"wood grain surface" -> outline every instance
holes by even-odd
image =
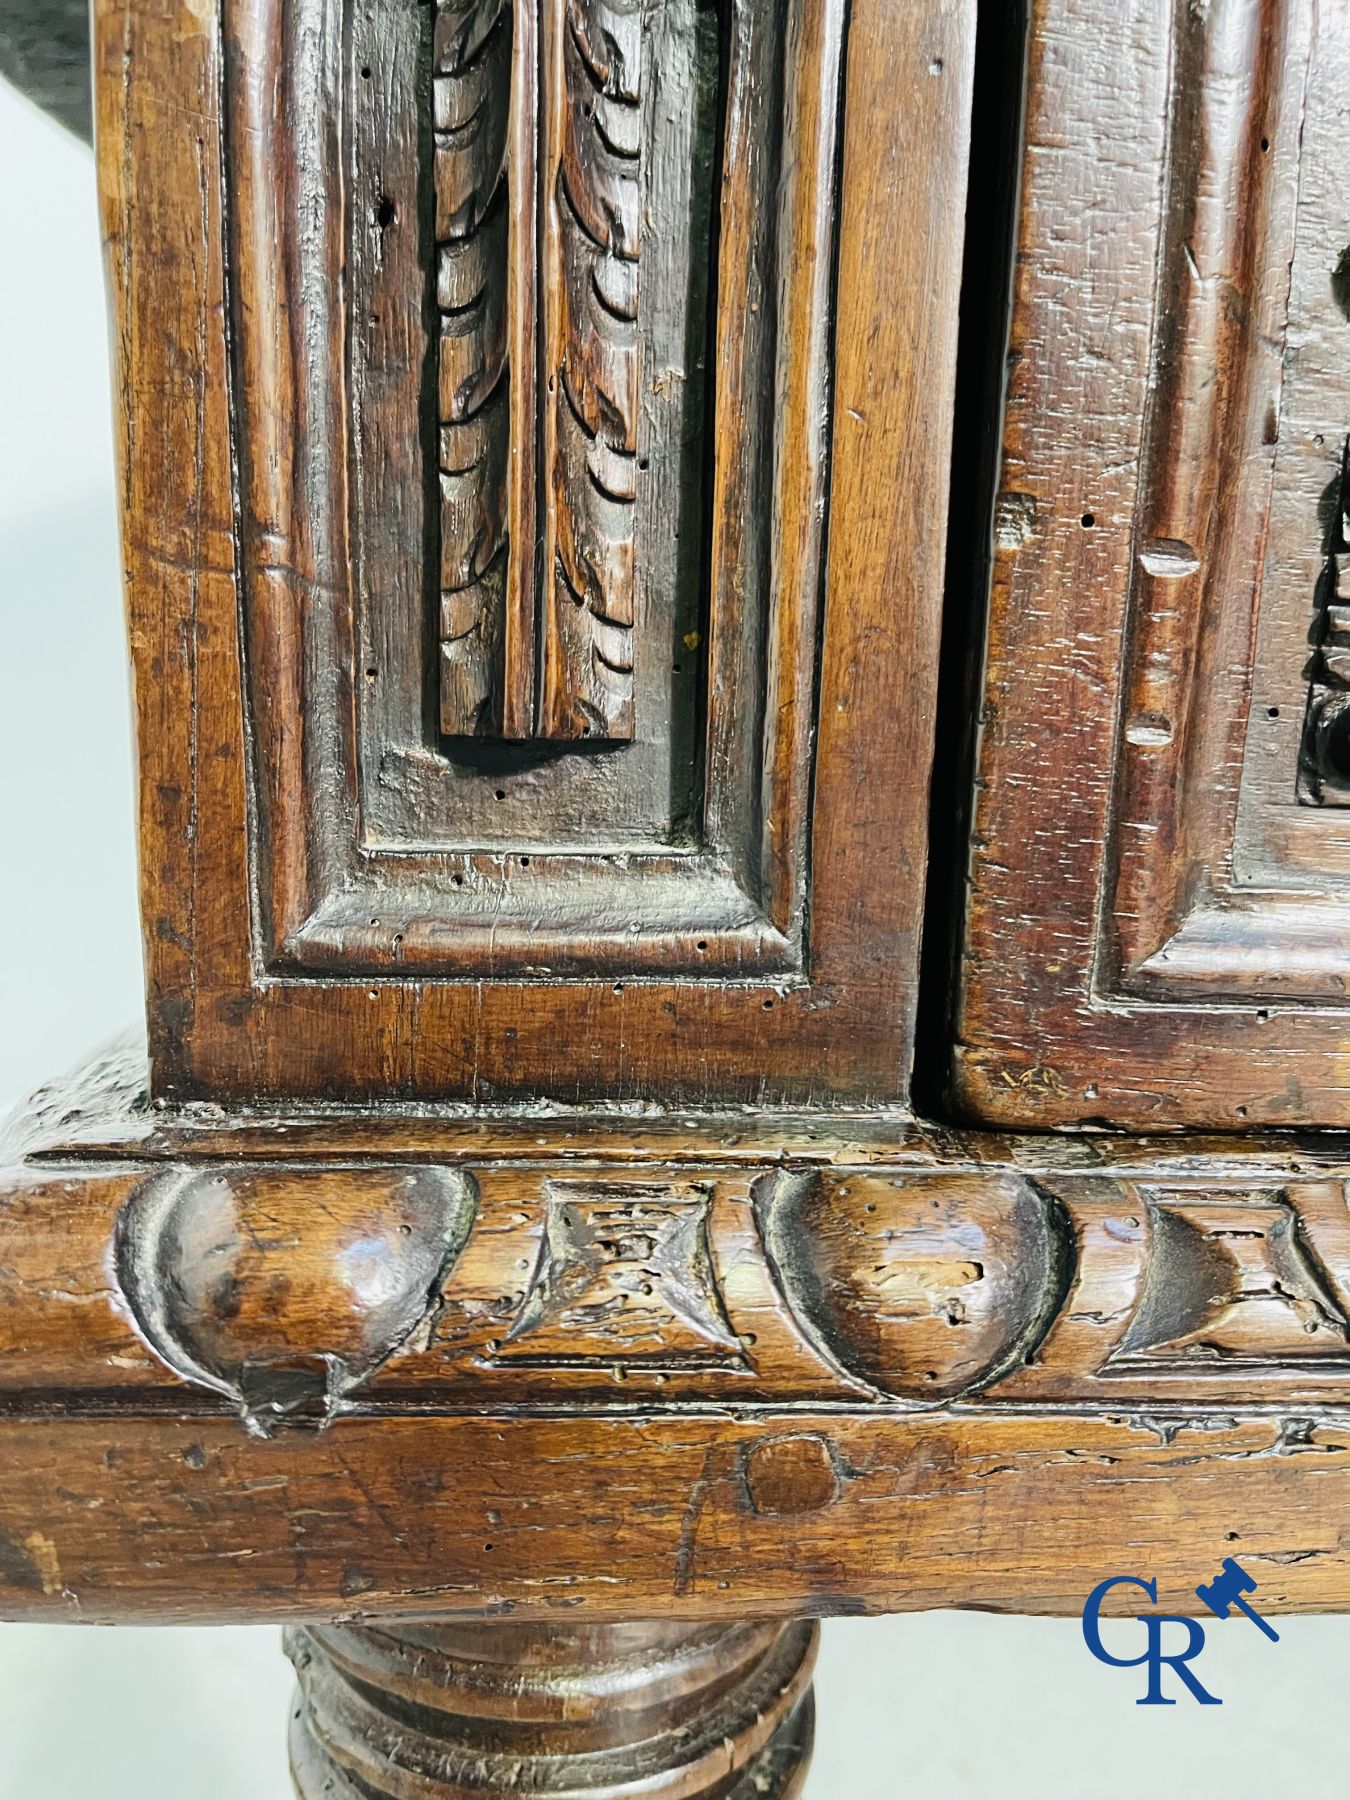
[[[1011,329],[962,967],[954,1023],[951,1096],[966,1117],[1032,1126],[1345,1126],[1350,1120],[1345,996],[1350,840],[1343,810],[1310,804],[1299,764],[1320,580],[1327,566],[1345,427],[1344,316],[1335,288],[1345,222],[1335,174],[1346,116],[1347,9],[1292,0],[1106,3],[1040,0],[1033,6]]]
[[[974,117],[976,49],[1000,119],[1017,114],[1018,30],[967,0],[472,3],[310,0],[95,0],[99,161],[121,395],[121,483],[137,720],[149,1031],[22,1108],[0,1160],[0,1616],[94,1622],[287,1619],[301,1682],[291,1747],[301,1796],[551,1792],[741,1800],[799,1792],[811,1730],[807,1616],[953,1605],[1072,1615],[1107,1571],[1157,1578],[1159,1604],[1189,1611],[1198,1575],[1239,1554],[1273,1613],[1350,1606],[1350,1139],[1343,1026],[1349,820],[1308,708],[1338,689],[1344,294],[1337,174],[1350,92],[1346,0],[1030,0],[1016,240],[1004,250],[996,218],[1012,181]],[[1012,307],[989,596],[951,593],[949,662],[986,652],[979,700],[939,740],[975,739],[971,793],[957,754],[932,777],[957,336],[990,369],[1004,275]],[[952,1064],[949,1116],[913,1117],[911,1079],[930,821],[952,854],[932,893],[961,892],[960,986],[927,994],[932,1075]],[[977,442],[958,457],[952,586],[981,561]],[[965,215],[972,138],[982,187]]]
[[[41,1093],[0,1161],[0,1613],[10,1617],[367,1619],[501,1611],[543,1619],[562,1601],[601,1618],[721,1619],[956,1604],[1073,1612],[1106,1563],[1145,1564],[1175,1599],[1194,1566],[1238,1542],[1273,1606],[1311,1611],[1350,1603],[1350,1560],[1341,1541],[1350,1467],[1350,1157],[1339,1138],[1240,1142],[1014,1139],[869,1124],[850,1139],[829,1116],[759,1140],[753,1122],[708,1116],[624,1142],[622,1121],[450,1118],[153,1109],[106,1058],[76,1081]]]
[[[291,1726],[291,1766],[301,1800],[337,1793],[398,1796],[400,1800],[503,1800],[510,1794],[588,1795],[598,1800],[790,1800],[801,1792],[812,1739],[811,1673],[818,1633],[810,1624],[697,1627],[677,1625],[495,1625],[364,1630],[330,1626],[287,1633],[287,1646],[300,1678],[300,1701]]]
[[[1199,1415],[1181,1409],[1096,1413],[908,1415],[792,1408],[739,1419],[724,1409],[496,1419],[440,1412],[344,1419],[329,1432],[251,1439],[231,1420],[177,1408],[165,1412],[0,1419],[0,1616],[13,1620],[186,1623],[464,1616],[552,1619],[561,1605],[596,1619],[822,1616],[948,1607],[1076,1616],[1104,1570],[1122,1567],[1158,1579],[1160,1607],[1186,1612],[1200,1565],[1236,1553],[1261,1582],[1263,1611],[1333,1612],[1350,1607],[1350,1570],[1342,1530],[1350,1498],[1350,1444],[1342,1417]],[[808,1440],[815,1467],[783,1493],[776,1461]],[[759,1464],[768,1462],[770,1504],[758,1511],[752,1497]],[[839,1472],[829,1485],[814,1473],[827,1462]]]
[[[505,730],[508,736],[527,735],[532,725],[532,630],[525,645],[507,644],[509,545],[532,537],[520,480],[511,481],[512,349],[520,343],[521,324],[511,316],[513,299],[533,311],[532,283],[511,282],[512,196],[521,185],[529,190],[532,165],[507,169],[513,82],[513,8],[447,0],[435,10],[432,84],[435,169],[436,300],[439,317],[437,360],[440,491],[440,724],[448,735]],[[506,671],[519,667],[529,676],[522,710]],[[397,204],[386,197],[382,216],[386,232],[396,223]],[[526,51],[534,41],[522,21]],[[529,379],[517,364],[516,381]]]
[[[778,1104],[902,1103],[912,1042],[974,24],[970,0],[914,8],[870,0],[845,22],[835,0],[803,0],[784,16],[734,8],[723,88],[688,42],[659,66],[694,70],[724,119],[655,168],[654,294],[690,276],[661,225],[702,206],[698,157],[717,158],[718,294],[711,316],[717,412],[705,432],[710,513],[683,551],[707,567],[708,635],[686,627],[706,676],[702,741],[683,726],[652,763],[639,738],[613,753],[465,769],[429,740],[384,739],[373,691],[393,683],[423,731],[432,619],[415,576],[426,508],[379,505],[370,484],[397,441],[422,458],[405,422],[417,333],[386,307],[425,271],[405,157],[431,135],[412,110],[417,52],[389,61],[396,12],[372,14],[353,69],[329,1],[227,0],[219,34],[200,6],[98,6],[104,193],[122,393],[124,512],[142,766],[142,838],[154,1088],[163,1095]],[[340,212],[359,203],[349,273],[362,296],[379,292],[376,364],[351,337]],[[343,94],[375,147],[350,177]],[[398,633],[369,598],[384,571],[401,597]],[[171,92],[193,108],[201,130],[183,135],[162,100]],[[392,288],[369,287],[379,256],[401,272]],[[653,368],[643,416],[668,401]],[[691,487],[677,462],[667,494]],[[824,546],[827,514],[848,521]]]

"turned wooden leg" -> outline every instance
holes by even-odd
[[[317,1627],[288,1631],[285,1645],[301,1679],[290,1734],[291,1769],[300,1800],[461,1800],[537,1794],[573,1800],[790,1800],[802,1790],[814,1732],[810,1679],[819,1631],[813,1621],[712,1626],[683,1624],[527,1625],[502,1622],[431,1626]]]

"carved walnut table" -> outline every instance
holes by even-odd
[[[1172,1611],[1235,1545],[1270,1611],[1350,1607],[1350,559],[1344,154],[1350,104],[1350,0],[852,0],[96,0],[96,126],[120,394],[123,537],[138,729],[148,1029],[22,1110],[0,1176],[0,1610],[16,1620],[286,1620],[300,1681],[290,1756],[304,1800],[791,1796],[805,1777],[815,1616],[953,1605],[1070,1612],[1117,1566],[1154,1577]]]

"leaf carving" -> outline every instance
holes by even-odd
[[[633,734],[634,579],[638,403],[638,280],[640,243],[641,9],[609,0],[568,0],[561,33],[563,93],[554,199],[557,265],[551,590],[548,594],[542,728],[545,736],[626,739]]]
[[[473,735],[496,730],[500,716],[500,665],[507,563],[510,431],[507,303],[510,249],[507,162],[513,19],[500,0],[442,0],[436,17],[434,91],[437,292],[440,326],[438,382],[440,431],[441,553],[440,579],[441,725],[447,735]]]

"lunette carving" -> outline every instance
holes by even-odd
[[[1064,1237],[1056,1209],[1031,1183],[1011,1175],[937,1176],[922,1182],[857,1173],[838,1178],[809,1175],[762,1183],[755,1196],[760,1229],[779,1284],[803,1332],[840,1368],[882,1393],[930,1405],[984,1388],[1031,1355],[1049,1323],[1063,1290]]]
[[[1350,1331],[1347,1327],[1347,1280],[1350,1276],[1350,1191],[1344,1181],[1300,1182],[1287,1187],[1220,1190],[1108,1179],[1065,1181],[1061,1189],[1078,1245],[1071,1284],[1033,1363],[1015,1372],[998,1392],[1005,1399],[1140,1395],[1182,1400],[1196,1397],[1199,1382],[1208,1398],[1329,1398],[1341,1390],[1350,1366]]]
[[[1150,1236],[1145,1278],[1138,1305],[1110,1366],[1136,1359],[1182,1365],[1211,1359],[1256,1362],[1309,1357],[1350,1355],[1350,1337],[1345,1316],[1320,1279],[1298,1239],[1296,1216],[1287,1201],[1277,1198],[1238,1202],[1183,1195],[1150,1198]]]
[[[454,1171],[426,1167],[381,1169],[186,1169],[153,1175],[136,1189],[119,1219],[114,1259],[120,1287],[147,1341],[178,1375],[229,1397],[252,1435],[269,1436],[284,1422],[328,1425],[345,1398],[394,1354],[426,1341],[439,1306],[441,1285],[463,1248],[475,1215],[476,1189],[469,1178]]]
[[[1060,1174],[1052,1185],[1005,1168],[666,1171],[610,1169],[601,1177],[496,1167],[469,1174],[432,1165],[336,1168],[227,1164],[173,1167],[114,1188],[114,1266],[139,1336],[113,1304],[104,1273],[109,1228],[57,1181],[40,1205],[81,1208],[61,1229],[11,1242],[0,1292],[0,1391],[40,1391],[46,1363],[73,1355],[72,1340],[33,1323],[27,1296],[88,1292],[80,1328],[117,1370],[118,1391],[163,1390],[163,1369],[226,1397],[256,1434],[288,1421],[326,1425],[358,1388],[365,1409],[412,1396],[449,1403],[591,1407],[622,1386],[627,1401],[842,1404],[928,1410],[980,1396],[980,1404],[1195,1398],[1234,1406],[1277,1398],[1335,1403],[1350,1384],[1350,1184],[1341,1176],[1259,1188]]]

